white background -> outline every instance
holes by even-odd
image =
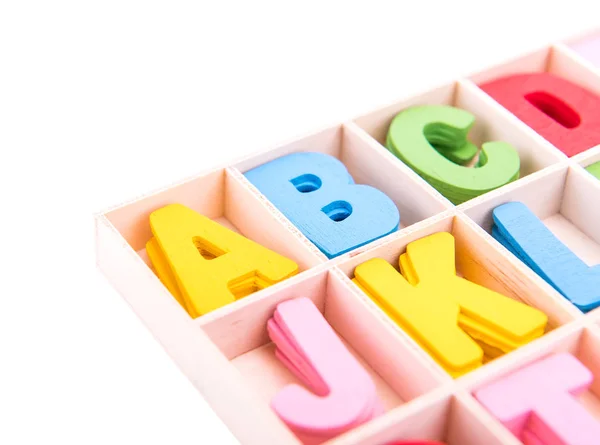
[[[231,435],[124,302],[95,270],[92,215],[107,207],[238,157],[367,111],[406,95],[478,70],[542,45],[600,26],[597,1],[430,1],[364,2],[358,7],[349,2],[203,2],[103,0],[53,1],[6,0],[0,3],[0,294],[0,444],[46,443],[75,444],[237,444]]]

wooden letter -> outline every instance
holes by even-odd
[[[574,397],[586,390],[591,385],[593,378],[591,372],[572,355],[565,353],[552,355],[517,371],[477,391],[474,396],[502,423],[521,440],[526,439],[531,443],[539,442],[545,444],[584,445],[597,445],[600,438],[600,424]]]
[[[313,438],[317,437],[325,440],[361,424],[382,413],[383,409],[376,393],[374,383],[368,374],[346,348],[313,303],[308,298],[297,298],[279,304],[272,319],[267,323],[269,335],[277,347],[276,355],[312,392],[296,384],[286,386],[272,399],[272,406],[275,411],[294,431]]]
[[[437,105],[414,106],[401,112],[393,119],[388,132],[386,146],[393,154],[409,166],[454,204],[458,204],[504,185],[518,178],[520,169],[520,161],[517,151],[510,145],[503,142],[488,142],[483,144],[478,165],[471,168],[454,163],[459,159],[451,157],[451,153],[475,153],[474,146],[467,139],[467,135],[475,120],[473,115],[456,107]]]
[[[586,312],[600,305],[600,265],[589,267],[555,236],[526,205],[520,202],[510,202],[495,208],[493,212],[494,225],[491,234],[510,251],[533,270],[582,311]]]
[[[154,237],[147,244],[147,251],[157,274],[161,280],[194,318],[230,303],[237,299],[281,281],[297,273],[298,267],[294,262],[226,228],[206,217],[180,204],[171,204],[155,211],[150,216],[150,224]]]
[[[534,308],[456,276],[454,260],[454,238],[449,233],[441,232],[421,239],[409,244],[406,253],[400,256],[401,277],[387,261],[375,258],[356,267],[354,281],[393,319],[405,330],[443,367],[453,376],[460,376],[482,365],[484,357],[491,359],[521,346],[543,334],[547,321],[546,315]]]
[[[550,73],[527,73],[507,76],[482,84],[480,88],[568,156],[571,157],[600,143],[600,97],[593,93],[567,80]]]
[[[274,160],[249,171],[244,174],[291,222],[329,258],[335,257],[396,231],[400,220],[399,212],[392,200],[379,190],[366,185],[356,185],[343,164],[334,157],[320,153],[307,153],[302,152],[288,155]]]

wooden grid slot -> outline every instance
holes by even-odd
[[[449,205],[446,200],[433,191],[413,183],[412,172],[397,165],[379,151],[374,149],[368,140],[361,136],[351,124],[343,124],[316,133],[276,149],[238,163],[234,166],[243,173],[253,168],[288,154],[299,152],[318,152],[327,154],[335,157],[343,163],[354,180],[356,184],[370,185],[384,193],[393,201],[400,213],[400,229],[407,227],[445,210]]]
[[[337,266],[348,278],[353,278],[355,267],[372,258],[381,258],[392,264],[398,271],[398,261],[400,254],[404,253],[409,243],[438,232],[447,232],[453,234],[455,241],[457,274],[473,282],[539,309],[548,316],[548,332],[575,319],[581,313],[573,311],[570,306],[546,291],[537,280],[523,273],[523,269],[516,267],[493,243],[486,239],[464,215],[457,212],[456,216],[451,214],[420,228],[405,236],[394,239],[369,251],[353,257]],[[375,306],[368,297],[361,292],[367,302]]]
[[[474,74],[467,78],[476,84],[481,84],[499,77],[520,73],[534,73],[545,72],[553,74],[575,83],[594,92],[599,93],[600,81],[595,73],[582,63],[572,50],[563,44],[557,43],[515,58],[511,60]]]
[[[600,95],[600,71],[592,67],[567,46],[562,43],[558,43],[538,50],[470,76],[468,80],[475,86],[503,76],[521,73],[534,73],[545,72],[553,74]],[[536,135],[531,137],[542,139],[546,145],[552,147],[558,156],[567,158],[562,152],[521,121],[509,111],[498,104],[495,100],[488,96],[488,98],[502,109],[505,114],[510,116],[512,120],[517,121],[519,126]]]
[[[490,383],[529,364],[555,353],[567,352],[572,354],[585,366],[590,370],[594,377],[593,382],[589,389],[577,396],[580,403],[595,417],[600,421],[600,329],[597,325],[587,324],[583,319],[578,321],[554,333],[555,335],[549,336],[535,348],[528,347],[514,353],[500,366],[490,365],[485,372],[466,376],[456,383],[461,389],[472,393]],[[498,426],[508,432],[500,423],[494,420]]]
[[[236,177],[235,172],[229,169],[219,169],[176,186],[145,197],[107,213],[106,217],[123,236],[133,249],[150,265],[149,259],[145,253],[145,244],[152,237],[149,221],[150,214],[155,210],[172,203],[180,203],[232,230],[274,251],[290,258],[297,262],[301,270],[308,269],[322,262],[305,246],[307,245],[287,228],[280,224],[276,219]]]
[[[312,244],[290,226],[282,223],[236,175],[233,169],[219,169],[175,186],[150,195],[115,209],[106,214],[107,219],[123,237],[131,247],[153,271],[152,265],[145,251],[145,245],[152,236],[148,216],[154,211],[168,204],[180,203],[219,223],[225,227],[274,251],[295,261],[298,265],[301,272],[323,263],[326,259],[318,254],[311,248]]]
[[[464,205],[461,210],[484,230],[489,234],[492,227],[492,210],[502,204],[513,201],[523,202],[556,236],[589,266],[600,264],[600,225],[596,222],[600,221],[600,208],[597,204],[600,200],[600,187],[595,187],[594,178],[576,165],[564,164],[548,170],[517,187],[509,187],[491,193],[481,199]],[[562,296],[535,274],[533,274],[547,292],[569,304]],[[509,253],[510,258],[520,267],[525,266]],[[530,270],[525,267],[524,274],[531,275]],[[505,249],[498,244],[498,249],[505,251]]]
[[[202,317],[197,320],[198,325],[237,369],[251,388],[256,391],[261,403],[268,406],[272,398],[285,386],[292,383],[300,383],[296,378],[275,356],[275,346],[268,337],[266,329],[267,322],[272,316],[278,304],[289,299],[304,297],[311,299],[345,345],[372,377],[378,393],[386,411],[391,410],[424,394],[448,382],[447,378],[437,371],[422,365],[419,356],[414,354],[410,346],[375,314],[367,310],[363,301],[356,297],[337,271],[325,269],[310,276],[299,279],[282,289],[265,293],[259,298],[247,301],[228,312],[221,312],[219,317],[207,318]]]

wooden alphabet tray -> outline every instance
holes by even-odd
[[[437,441],[451,445],[542,444],[600,444],[600,414],[600,308],[600,178],[600,60],[600,32],[556,44],[283,145],[201,174],[97,214],[97,264],[242,444],[390,444],[402,441]],[[362,415],[336,421],[337,410],[324,407],[359,405]],[[360,386],[371,389],[368,404],[355,393]],[[574,414],[564,423],[563,403]]]

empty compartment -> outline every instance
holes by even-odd
[[[275,346],[270,340],[267,333],[267,322],[273,315],[278,303],[300,297],[306,297],[313,301],[342,341],[370,375],[375,383],[378,395],[387,411],[413,399],[435,388],[446,380],[443,375],[422,366],[410,347],[353,293],[339,272],[324,270],[314,275],[298,277],[288,280],[288,285],[280,289],[267,289],[256,299],[239,302],[236,308],[198,319],[196,322],[238,370],[256,392],[260,402],[269,405],[273,397],[285,386],[300,381],[275,357]]]
[[[302,237],[297,235],[278,219],[243,182],[236,178],[235,173],[227,169],[219,169],[130,202],[106,213],[106,217],[130,246],[146,263],[152,269],[152,265],[145,251],[146,243],[153,237],[148,219],[152,212],[169,204],[177,203],[182,204],[232,230],[296,262],[301,272],[319,264],[324,261],[312,252],[310,243]]]
[[[576,357],[593,375],[593,384],[575,398],[600,422],[600,336],[596,327],[585,328],[578,324],[574,324],[566,329],[556,332],[548,341],[542,342],[535,348],[527,348],[514,355],[511,360],[505,362],[500,366],[490,365],[488,372],[479,374],[463,381],[464,387],[472,393],[530,364],[556,353],[569,353]]]
[[[361,135],[356,133],[355,129],[350,125],[340,125],[308,136],[253,158],[242,161],[235,165],[242,173],[273,160],[292,153],[301,152],[319,152],[335,157],[343,163],[356,184],[362,184],[371,186],[386,194],[394,203],[400,212],[400,229],[404,228],[444,211],[448,206],[448,202],[420,182],[415,182],[415,177],[412,172],[398,167],[393,161],[383,153],[373,148],[372,144]]]
[[[487,413],[480,407],[466,394],[449,395],[441,394],[434,397],[425,397],[408,406],[398,408],[384,417],[339,438],[328,442],[327,445],[347,445],[359,443],[363,445],[383,445],[400,441],[438,441],[447,445],[519,445],[518,441],[513,439],[509,433],[490,419]]]
[[[487,232],[491,233],[493,221],[492,212],[498,206],[505,203],[517,201],[524,203],[550,230],[555,236],[590,267],[600,263],[600,205],[600,187],[595,187],[594,180],[588,173],[575,166],[561,166],[543,173],[537,177],[513,187],[500,191],[471,204],[465,204],[462,211]]]
[[[480,90],[469,82],[458,82],[437,89],[422,95],[403,100],[355,119],[355,124],[378,142],[381,147],[385,147],[385,143],[389,127],[395,116],[402,111],[413,106],[428,105],[445,105],[457,107],[470,113],[475,116],[475,122],[468,135],[469,140],[480,148],[484,142],[501,141],[511,144],[517,151],[520,159],[520,178],[543,169],[560,161],[562,156],[535,134],[522,125],[516,124],[512,116],[506,114],[499,106]],[[390,153],[393,158],[400,162],[400,160]]]
[[[478,228],[461,215],[442,218],[404,236],[385,243],[369,251],[342,262],[337,266],[350,279],[354,278],[354,271],[357,266],[373,258],[381,258],[391,264],[399,273],[399,256],[406,252],[406,247],[409,243],[439,232],[447,232],[452,234],[455,240],[455,258],[457,275],[489,289],[538,309],[547,315],[548,319],[546,333],[573,320],[579,313],[570,304],[564,303],[562,299],[545,290],[538,281],[522,273],[498,248],[493,240],[481,233]],[[423,352],[429,362],[439,369],[443,369],[421,348],[365,294],[360,292],[366,303],[370,305],[397,330]],[[491,361],[500,361],[511,352]],[[485,365],[470,373],[477,373],[479,369],[485,369]],[[532,341],[537,342],[539,338]]]

